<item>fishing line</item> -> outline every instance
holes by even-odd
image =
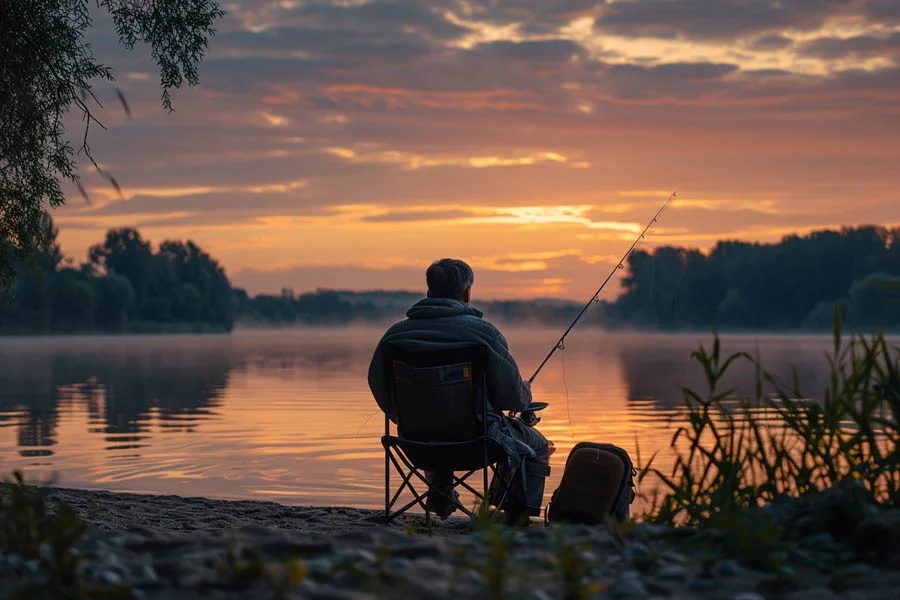
[[[566,349],[563,344],[561,355],[562,371],[562,375],[565,393],[566,405],[566,409],[571,438],[574,442],[574,431],[573,422],[571,417],[569,391],[567,383],[566,364]]]
[[[360,426],[355,435],[359,435],[368,423],[374,416],[380,412],[380,408],[378,408],[367,417],[361,426]]]
[[[654,293],[655,291],[655,252],[650,254],[651,262],[650,294],[650,304],[652,313],[656,321],[656,329],[659,330],[659,316],[655,301]]]

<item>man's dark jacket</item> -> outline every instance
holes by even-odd
[[[443,298],[424,298],[407,310],[407,319],[391,326],[383,336],[376,349],[369,367],[368,380],[370,388],[380,408],[396,423],[397,419],[392,410],[389,399],[389,383],[383,366],[382,347],[385,342],[402,341],[407,346],[424,350],[439,349],[442,344],[466,342],[480,343],[488,347],[487,380],[487,392],[490,405],[497,411],[523,411],[531,402],[530,387],[522,379],[517,364],[509,352],[507,341],[497,328],[482,318],[483,313],[460,301]],[[508,445],[509,440],[501,421],[496,416],[489,420],[489,435]]]

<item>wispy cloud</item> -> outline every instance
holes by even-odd
[[[632,0],[626,3],[451,0],[439,4],[409,0],[330,1],[234,0],[201,67],[201,86],[179,92],[173,115],[159,111],[156,68],[144,55],[121,53],[111,23],[98,21],[93,42],[100,59],[114,67],[135,118],[108,109],[103,116],[111,130],[92,137],[92,149],[123,186],[124,199],[95,174],[84,171],[94,204],[86,206],[71,187],[72,205],[56,212],[65,250],[78,258],[112,226],[138,225],[154,237],[192,237],[236,274],[278,264],[279,269],[238,281],[273,287],[278,276],[297,287],[365,281],[421,285],[420,263],[444,255],[468,256],[494,281],[478,280],[491,293],[589,294],[576,274],[592,264],[608,263],[629,244],[673,189],[680,195],[647,237],[646,244],[677,243],[706,247],[723,237],[765,241],[813,225],[892,221],[896,203],[896,163],[900,155],[893,132],[900,129],[900,11],[887,0],[789,3],[766,0]],[[97,89],[105,105],[116,106],[114,90]]]
[[[253,194],[270,193],[284,193],[305,188],[309,182],[304,180],[279,183],[252,184],[240,186],[228,186],[206,185],[181,187],[177,186],[145,187],[125,187],[120,191],[98,186],[89,188],[91,195],[97,197],[99,202],[83,207],[89,211],[100,209],[108,202],[127,202],[137,197],[168,199],[236,192],[245,192]]]
[[[260,116],[268,126],[275,127],[283,127],[289,125],[289,120],[285,117],[277,115],[264,111],[260,111]]]
[[[510,224],[528,226],[551,225],[575,225],[587,228],[638,233],[641,228],[640,224],[632,222],[610,221],[593,221],[588,214],[594,209],[593,205],[569,206],[565,205],[549,206],[488,206],[472,207],[457,205],[408,207],[397,209],[377,206],[341,207],[341,214],[355,213],[361,220],[376,223],[394,224],[415,222],[465,225],[480,224]]]
[[[323,149],[324,152],[353,163],[362,164],[394,164],[406,169],[414,170],[437,167],[485,168],[502,167],[527,166],[542,164],[558,164],[579,167],[585,166],[577,162],[571,162],[569,158],[557,152],[542,151],[514,156],[481,155],[477,156],[428,156],[411,152],[392,150],[360,150],[344,147],[328,147]]]

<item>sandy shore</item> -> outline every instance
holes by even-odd
[[[123,531],[136,528],[167,534],[208,533],[226,532],[249,527],[262,527],[309,533],[329,534],[362,530],[378,530],[387,528],[403,531],[410,527],[424,531],[424,514],[405,515],[389,526],[379,521],[380,512],[354,508],[288,506],[273,502],[207,499],[198,497],[183,497],[171,495],[152,495],[53,488],[50,497],[67,503],[87,522],[98,529],[108,531]],[[469,531],[468,519],[450,518],[435,529],[445,536]]]
[[[69,504],[91,527],[78,549],[81,577],[99,590],[117,590],[115,597],[142,599],[247,598],[373,599],[388,598],[507,598],[527,600],[633,598],[764,600],[897,599],[900,595],[900,570],[845,558],[838,564],[794,563],[781,574],[749,565],[738,556],[729,558],[720,551],[686,544],[683,535],[674,536],[671,528],[642,524],[622,528],[534,525],[523,529],[496,528],[473,532],[467,519],[453,518],[426,528],[423,514],[414,514],[391,525],[382,524],[377,511],[328,507],[291,507],[269,502],[217,500],[62,489],[52,489],[49,498]],[[9,552],[0,556],[0,599],[42,579],[44,565]],[[820,536],[806,548],[808,554],[823,550],[829,543]]]

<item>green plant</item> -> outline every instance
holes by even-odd
[[[491,510],[488,499],[486,497],[476,508],[472,523],[473,530],[478,532],[488,549],[487,559],[481,564],[481,571],[486,583],[488,594],[491,600],[501,600],[506,597],[506,590],[512,552],[513,532],[498,523],[495,518],[495,512]]]
[[[449,589],[454,592],[459,582],[460,577],[463,571],[471,567],[471,562],[470,558],[471,550],[468,544],[464,543],[451,543],[450,546],[451,561],[453,566],[449,580]]]
[[[213,565],[218,573],[225,578],[227,584],[238,589],[245,588],[250,584],[264,578],[266,574],[266,567],[258,553],[250,548],[240,548],[231,539],[225,551],[225,555]]]
[[[602,590],[602,585],[591,579],[592,564],[585,558],[586,545],[574,545],[561,527],[554,532],[554,548],[557,568],[563,588],[562,600],[585,600]]]
[[[297,559],[281,560],[273,564],[267,564],[259,553],[251,548],[241,547],[230,539],[224,556],[214,563],[214,568],[222,578],[225,586],[236,589],[245,589],[257,583],[269,584],[276,599],[287,598],[293,588],[301,584],[309,575],[309,568],[303,560]]]
[[[225,580],[226,584],[237,589],[242,589],[253,583],[266,579],[268,575],[267,569],[260,555],[255,551],[249,548],[241,548],[229,540],[224,557],[214,564],[215,569]]]
[[[710,351],[702,346],[692,354],[705,373],[707,388],[703,394],[683,388],[688,423],[678,428],[670,441],[677,458],[669,475],[652,467],[653,457],[638,481],[650,474],[658,479],[662,488],[655,500],[648,520],[668,524],[690,525],[720,532],[717,543],[733,552],[759,559],[782,547],[785,538],[790,537],[784,526],[760,507],[782,498],[806,496],[853,481],[879,502],[895,507],[900,496],[900,424],[900,349],[889,346],[883,334],[842,340],[840,316],[836,311],[832,353],[826,357],[831,371],[828,385],[818,401],[803,395],[796,371],[789,386],[764,369],[759,358],[742,352],[723,357],[719,338],[716,334]],[[737,397],[732,390],[721,390],[721,380],[736,361],[750,361],[756,370],[756,384],[752,397]]]
[[[509,535],[501,531],[499,527],[488,533],[486,540],[489,551],[489,555],[483,566],[483,572],[491,600],[502,600],[506,595],[506,586],[511,555]]]
[[[45,576],[53,594],[68,597],[77,596],[83,586],[79,578],[79,568],[82,558],[76,547],[86,531],[86,527],[68,505],[60,502],[52,509],[47,502],[45,491],[37,487],[26,484],[23,473],[15,470],[11,481],[7,479],[0,495],[0,547],[7,553],[17,553],[25,559],[37,561],[40,567],[40,573]]]
[[[308,568],[305,562],[301,560],[289,560],[281,563],[277,569],[269,569],[267,574],[276,600],[287,598],[291,590],[302,583],[308,575]]]

